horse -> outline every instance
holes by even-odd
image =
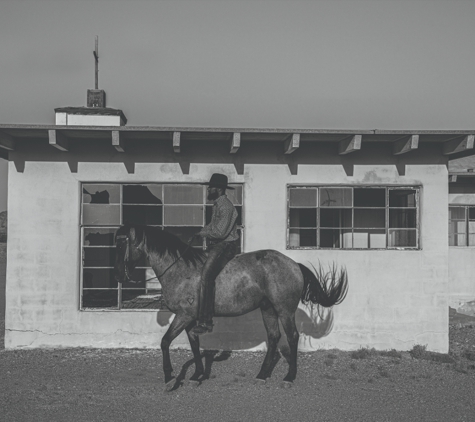
[[[297,354],[299,335],[295,322],[295,315],[299,302],[306,304],[310,301],[314,304],[329,307],[340,304],[345,298],[348,288],[348,276],[345,268],[338,269],[334,263],[330,272],[314,271],[275,250],[260,250],[237,255],[228,263],[216,278],[215,287],[215,317],[239,316],[260,308],[267,335],[267,351],[259,373],[256,377],[255,383],[265,383],[271,374],[280,334],[279,320],[285,332],[290,351],[288,359],[289,369],[283,381],[285,386],[291,386],[297,375]],[[195,371],[188,382],[198,385],[205,373],[200,352],[199,337],[191,331],[197,322],[200,291],[200,279],[201,269],[206,259],[206,252],[182,241],[175,235],[159,228],[132,224],[125,224],[116,231],[116,258],[114,270],[116,280],[120,283],[128,281],[138,262],[146,257],[161,284],[163,298],[167,307],[175,316],[161,342],[165,390],[174,389],[175,380],[169,352],[170,344],[185,329],[194,358]]]

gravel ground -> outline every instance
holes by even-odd
[[[255,421],[462,421],[475,421],[475,360],[475,328],[475,324],[455,322],[451,326],[451,355],[417,354],[391,352],[384,354],[366,348],[354,353],[335,350],[299,354],[299,376],[291,388],[282,388],[280,381],[288,368],[284,357],[277,363],[272,378],[264,385],[255,385],[253,381],[263,359],[263,353],[206,351],[202,353],[208,376],[197,388],[186,383],[193,370],[191,351],[173,349],[172,358],[178,381],[174,391],[164,392],[160,350],[112,349],[48,349],[0,351],[0,371],[2,375],[0,401],[5,421]]]

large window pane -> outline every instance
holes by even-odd
[[[172,206],[164,205],[164,225],[189,226],[202,226],[204,221],[204,206]]]
[[[459,234],[455,233],[457,234],[452,235],[449,240],[450,242],[450,246],[467,246],[467,236],[464,234]]]
[[[416,209],[389,209],[389,228],[416,228]]]
[[[416,238],[417,240],[416,234],[416,230],[394,230],[390,229],[389,232],[388,247],[417,247]]]
[[[460,220],[465,221],[466,217],[466,208],[464,207],[449,207],[449,219],[452,220]]]
[[[96,184],[83,184],[83,204],[120,204],[120,185]]]
[[[354,188],[354,207],[386,207],[386,189],[372,188]]]
[[[389,207],[416,207],[416,190],[409,189],[407,190],[398,189],[389,190]]]
[[[291,228],[289,231],[289,243],[291,247],[317,247],[317,229],[303,229]]]
[[[84,289],[82,296],[82,308],[103,308],[118,309],[118,289],[104,290],[98,290]]]
[[[385,209],[354,209],[354,228],[385,228]]]
[[[226,190],[226,194],[229,200],[235,205],[241,205],[243,204],[242,193],[243,192],[242,185],[236,185],[230,184],[229,186],[233,187],[235,189],[233,190],[229,190],[231,189]]]
[[[317,218],[316,209],[306,208],[290,208],[290,227],[317,227]]]
[[[337,228],[352,228],[352,209],[326,208],[322,208],[320,211],[320,227]]]
[[[115,245],[115,234],[118,228],[118,227],[114,228],[84,228],[84,246],[111,246]]]
[[[320,190],[320,207],[351,207],[353,201],[352,188],[329,188],[322,187]]]
[[[115,262],[115,255],[116,251],[115,247],[83,247],[84,255],[83,263],[84,267],[113,267]]]
[[[469,227],[470,232],[475,232],[475,221],[473,222],[470,221],[470,212],[466,212],[470,209],[465,206],[457,206],[453,207],[449,207],[449,246],[454,246],[465,247],[473,244],[472,239],[472,235],[467,235],[467,224]]]
[[[83,225],[120,225],[120,205],[112,205],[90,204],[83,204]]]
[[[123,185],[123,202],[127,204],[162,204],[162,185]]]
[[[359,229],[354,231],[353,235],[354,243],[353,248],[373,249],[386,248],[386,231],[383,229]]]
[[[162,224],[162,206],[146,205],[123,205],[123,220],[124,224],[129,223],[133,224],[148,225],[157,225],[157,226]]]
[[[289,198],[290,203],[290,207],[317,207],[317,188],[297,188],[295,189],[290,189]]]
[[[199,185],[164,185],[164,204],[203,204],[204,192],[203,186]]]
[[[114,277],[113,268],[103,269],[93,269],[89,268],[83,270],[83,289],[92,288],[117,288],[118,284]]]
[[[320,229],[320,247],[325,248],[351,248],[353,247],[351,230],[339,229]]]

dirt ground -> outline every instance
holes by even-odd
[[[452,323],[450,338],[452,352],[448,355],[433,355],[416,348],[410,353],[387,352],[383,353],[365,349],[356,352],[324,351],[299,354],[299,376],[291,388],[283,388],[280,381],[285,375],[287,364],[284,357],[277,362],[272,378],[264,385],[255,385],[254,380],[263,358],[263,353],[208,351],[202,352],[208,377],[196,388],[186,383],[193,370],[191,351],[172,350],[172,358],[177,378],[176,388],[168,393],[164,391],[160,351],[127,349],[52,349],[0,351],[0,408],[6,421],[255,421],[473,421],[475,413],[475,323]]]
[[[299,371],[297,380],[291,388],[283,388],[280,381],[286,375],[287,363],[284,356],[277,362],[273,375],[265,385],[255,385],[254,380],[264,357],[263,353],[213,351],[202,352],[207,376],[198,387],[188,385],[187,380],[193,372],[192,353],[185,350],[173,350],[171,354],[177,378],[175,389],[169,392],[164,391],[160,350],[112,349],[61,349],[3,350],[4,319],[0,318],[0,420],[8,422],[43,421],[303,421],[475,421],[475,319],[450,310],[450,353],[446,355],[432,354],[419,347],[403,353],[394,351],[380,352],[364,349],[354,352],[331,350],[299,354]]]

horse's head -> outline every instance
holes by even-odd
[[[130,276],[134,270],[138,262],[142,257],[144,253],[143,249],[144,245],[144,233],[143,229],[136,226],[124,225],[117,230],[115,239],[116,245],[116,255],[114,271],[114,278],[120,283],[129,281],[133,281]]]

